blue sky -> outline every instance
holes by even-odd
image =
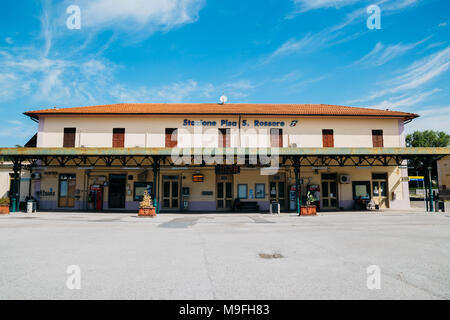
[[[26,0],[22,1],[2,1],[0,7],[0,146],[11,146],[25,143],[37,130],[36,124],[21,114],[25,111],[56,106],[65,107],[126,102],[216,102],[224,92],[230,103],[320,103],[399,110],[419,113],[422,117],[407,125],[407,131],[431,129],[450,131],[450,1],[446,0],[245,0],[73,0],[67,1]],[[365,9],[374,3],[381,8],[381,29],[368,30],[366,21],[369,16]],[[71,5],[79,5],[81,12],[81,29],[67,29],[67,8]]]

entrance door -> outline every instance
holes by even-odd
[[[385,173],[373,173],[372,176],[372,194],[374,202],[379,205],[380,208],[387,208],[389,207],[388,198],[388,194],[387,190],[388,186],[387,181],[387,174]]]
[[[325,209],[334,209],[338,208],[338,200],[337,187],[336,174],[322,174],[322,207]]]
[[[126,174],[110,174],[109,179],[109,183],[108,204],[109,208],[125,208],[126,185]]]
[[[165,209],[179,209],[179,205],[180,201],[179,196],[179,176],[163,176],[163,196],[162,207]]]
[[[76,174],[61,174],[59,180],[59,191],[58,206],[61,207],[73,208],[75,205],[76,180]]]
[[[228,176],[220,176],[218,177],[217,186],[217,201],[216,206],[217,210],[231,210],[232,208],[232,202],[233,198],[232,189],[232,178]]]
[[[270,182],[269,186],[270,194],[270,201],[276,201],[280,203],[280,208],[281,210],[285,210],[286,206],[286,183],[283,181],[279,181],[283,178],[280,176],[274,176]]]

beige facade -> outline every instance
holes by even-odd
[[[437,161],[438,178],[439,184],[439,190],[446,190],[450,189],[450,156],[447,156]]]
[[[404,145],[403,120],[393,119],[343,118],[313,118],[269,116],[251,117],[241,117],[241,125],[239,129],[239,116],[208,117],[204,116],[184,117],[149,115],[134,116],[128,115],[95,116],[91,115],[77,116],[48,115],[40,117],[37,147],[63,147],[63,129],[69,127],[76,127],[75,147],[112,147],[112,140],[113,128],[125,128],[125,147],[165,147],[165,128],[178,128],[178,147],[219,147],[218,128],[229,128],[231,136],[231,147],[270,147],[270,128],[279,128],[283,130],[283,147],[322,147],[322,129],[333,129],[335,147],[372,147],[372,130],[383,130],[384,147],[399,147]],[[185,120],[192,121],[203,121],[217,124],[202,126],[185,125]],[[276,123],[278,126],[255,126],[255,121]],[[291,126],[292,121],[297,121],[295,126]]]
[[[378,118],[267,116],[202,116],[118,115],[40,115],[37,148],[59,148],[63,146],[64,128],[75,128],[75,147],[93,148],[98,147],[113,147],[113,128],[125,128],[124,147],[135,148],[153,147],[162,148],[166,146],[166,128],[177,128],[177,147],[219,147],[219,129],[230,128],[230,147],[271,147],[270,129],[281,129],[282,147],[302,147],[323,148],[323,130],[333,130],[334,147],[339,148],[373,147],[372,130],[382,130],[384,147],[404,147],[404,128],[402,119]],[[263,169],[242,167],[239,174],[225,175],[216,173],[214,167],[188,167],[163,165],[157,180],[157,199],[162,210],[171,211],[224,211],[232,209],[235,198],[241,197],[241,201],[257,202],[261,211],[269,210],[270,201],[279,200],[284,210],[292,210],[292,191],[295,185],[295,176],[292,168],[282,168],[272,174]],[[152,168],[111,168],[103,167],[83,168],[37,167],[40,177],[32,181],[32,195],[38,199],[41,209],[60,210],[137,210],[139,201],[136,197],[143,185],[153,185],[154,180]],[[321,208],[330,209],[353,209],[355,204],[355,188],[367,188],[367,192],[381,208],[409,208],[409,196],[406,169],[397,167],[302,167],[300,172],[302,197],[305,197],[309,187],[318,185],[319,191],[318,195]],[[118,196],[112,188],[118,184],[123,191],[119,203],[113,198]],[[203,175],[203,182],[193,182],[193,174]],[[98,199],[92,199],[92,188],[100,190]],[[351,178],[347,183],[341,183],[340,178],[343,174]],[[67,203],[67,192],[73,199]],[[189,189],[188,195],[183,196],[183,190]],[[246,190],[246,197],[238,195]]]

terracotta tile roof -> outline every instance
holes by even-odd
[[[39,115],[50,114],[58,114],[62,115],[67,114],[134,114],[189,115],[193,114],[200,115],[285,115],[308,116],[329,116],[374,117],[404,118],[406,120],[418,117],[417,114],[395,111],[353,107],[321,104],[213,104],[173,104],[150,103],[146,104],[119,104],[64,108],[55,108],[38,110],[25,112],[24,114],[37,119]]]

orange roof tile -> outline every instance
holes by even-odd
[[[417,114],[396,111],[364,108],[319,104],[220,104],[204,103],[176,104],[149,103],[145,104],[118,104],[78,107],[45,109],[25,112],[24,114],[37,119],[39,115],[50,114],[66,115],[85,114],[149,114],[172,115],[188,115],[192,114],[201,115],[284,115],[307,116],[329,116],[362,117],[374,117],[403,118],[406,120],[417,118]]]

